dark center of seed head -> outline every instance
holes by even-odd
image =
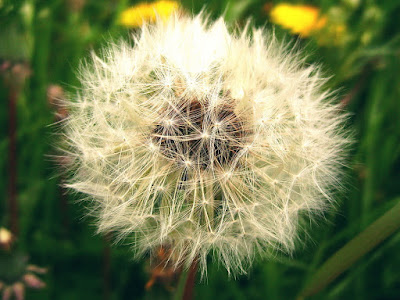
[[[163,156],[180,164],[195,165],[202,169],[222,167],[232,163],[238,152],[243,148],[245,132],[244,125],[238,116],[234,113],[234,100],[225,96],[223,103],[215,106],[211,106],[209,100],[202,100],[181,98],[179,102],[174,106],[170,105],[160,113],[160,119],[153,131],[153,142],[158,145]]]

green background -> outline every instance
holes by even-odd
[[[133,1],[65,0],[2,0],[0,4],[0,62],[27,63],[32,73],[21,87],[17,102],[17,191],[19,207],[19,236],[14,249],[29,255],[30,262],[49,268],[48,274],[39,276],[48,284],[44,290],[27,290],[26,299],[169,299],[174,293],[157,283],[148,293],[144,287],[149,278],[149,258],[134,262],[128,245],[110,245],[104,237],[96,235],[92,219],[83,217],[85,212],[76,195],[67,194],[60,186],[62,179],[52,157],[57,139],[54,112],[47,99],[47,88],[52,84],[60,84],[67,92],[79,85],[75,71],[80,60],[106,43],[108,39],[129,36],[129,30],[118,25],[117,18],[123,9],[138,2]],[[400,1],[361,0],[319,1],[289,1],[290,2],[315,5],[332,18],[346,25],[347,30],[341,42],[321,46],[315,38],[301,39],[276,26],[275,30],[279,38],[295,39],[308,55],[307,62],[322,64],[324,72],[332,76],[328,86],[338,90],[339,100],[348,96],[349,102],[345,108],[351,115],[348,127],[353,128],[356,142],[351,151],[345,184],[346,191],[337,195],[335,208],[310,226],[293,256],[280,255],[273,260],[257,259],[249,274],[230,279],[223,268],[213,263],[209,264],[208,278],[196,284],[194,299],[294,299],[319,266],[342,246],[400,200]],[[400,235],[398,231],[361,259],[324,289],[309,299],[400,299]],[[221,1],[182,1],[182,7],[196,14],[203,8],[214,18],[224,14],[227,23],[243,25],[249,17],[256,26],[273,27],[264,8],[267,0]],[[10,115],[8,109],[10,85],[3,71],[0,89],[0,226],[8,227],[9,218],[7,202],[10,161],[8,156]],[[0,278],[5,271],[4,266],[0,264]],[[72,5],[82,3],[81,8]]]

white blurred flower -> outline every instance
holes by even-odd
[[[11,247],[13,242],[14,242],[15,238],[14,236],[10,231],[3,227],[0,227],[0,249],[7,250],[5,251],[10,250]]]
[[[64,153],[74,162],[69,166],[72,171],[69,187],[88,195],[88,205],[97,219],[100,232],[115,231],[120,238],[133,237],[133,247],[138,256],[164,246],[171,250],[170,259],[177,265],[190,265],[193,260],[199,260],[202,272],[206,272],[206,258],[210,252],[233,274],[245,272],[255,255],[273,250],[291,251],[294,247],[301,212],[320,214],[331,200],[331,191],[339,186],[344,150],[349,143],[343,125],[345,117],[331,100],[331,92],[321,89],[324,82],[316,66],[306,66],[298,53],[281,43],[269,32],[248,28],[240,35],[230,34],[223,20],[211,23],[200,17],[171,17],[169,21],[143,26],[141,34],[134,38],[134,45],[124,42],[109,45],[100,57],[95,54],[80,70],[81,88],[69,103],[70,115],[65,122],[64,132],[69,145]]]

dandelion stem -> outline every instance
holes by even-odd
[[[192,299],[195,280],[196,275],[198,267],[198,262],[197,260],[193,262],[192,263],[188,270],[183,269],[181,273],[176,293],[175,292],[174,300],[188,300]]]
[[[196,275],[198,267],[198,261],[196,260],[194,261],[193,261],[188,271],[188,273],[184,289],[182,300],[191,300],[193,297],[193,293],[195,282]]]

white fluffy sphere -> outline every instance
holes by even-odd
[[[88,205],[97,218],[100,232],[116,232],[120,238],[131,237],[136,255],[154,251],[161,246],[169,248],[170,258],[176,265],[190,265],[193,260],[199,260],[202,271],[206,272],[206,258],[210,252],[233,274],[244,272],[256,253],[272,250],[292,251],[298,230],[299,216],[302,212],[314,214],[323,212],[331,199],[332,190],[339,185],[344,150],[350,143],[343,128],[345,116],[331,100],[330,93],[321,87],[325,82],[314,65],[306,66],[298,54],[276,40],[270,32],[248,28],[240,35],[231,35],[222,19],[214,23],[207,22],[202,15],[195,17],[173,17],[167,22],[144,26],[132,45],[126,41],[109,45],[100,56],[93,54],[91,60],[82,66],[80,73],[82,87],[68,104],[70,113],[64,131],[68,145],[65,153],[70,159],[72,172],[69,187],[88,195]]]

